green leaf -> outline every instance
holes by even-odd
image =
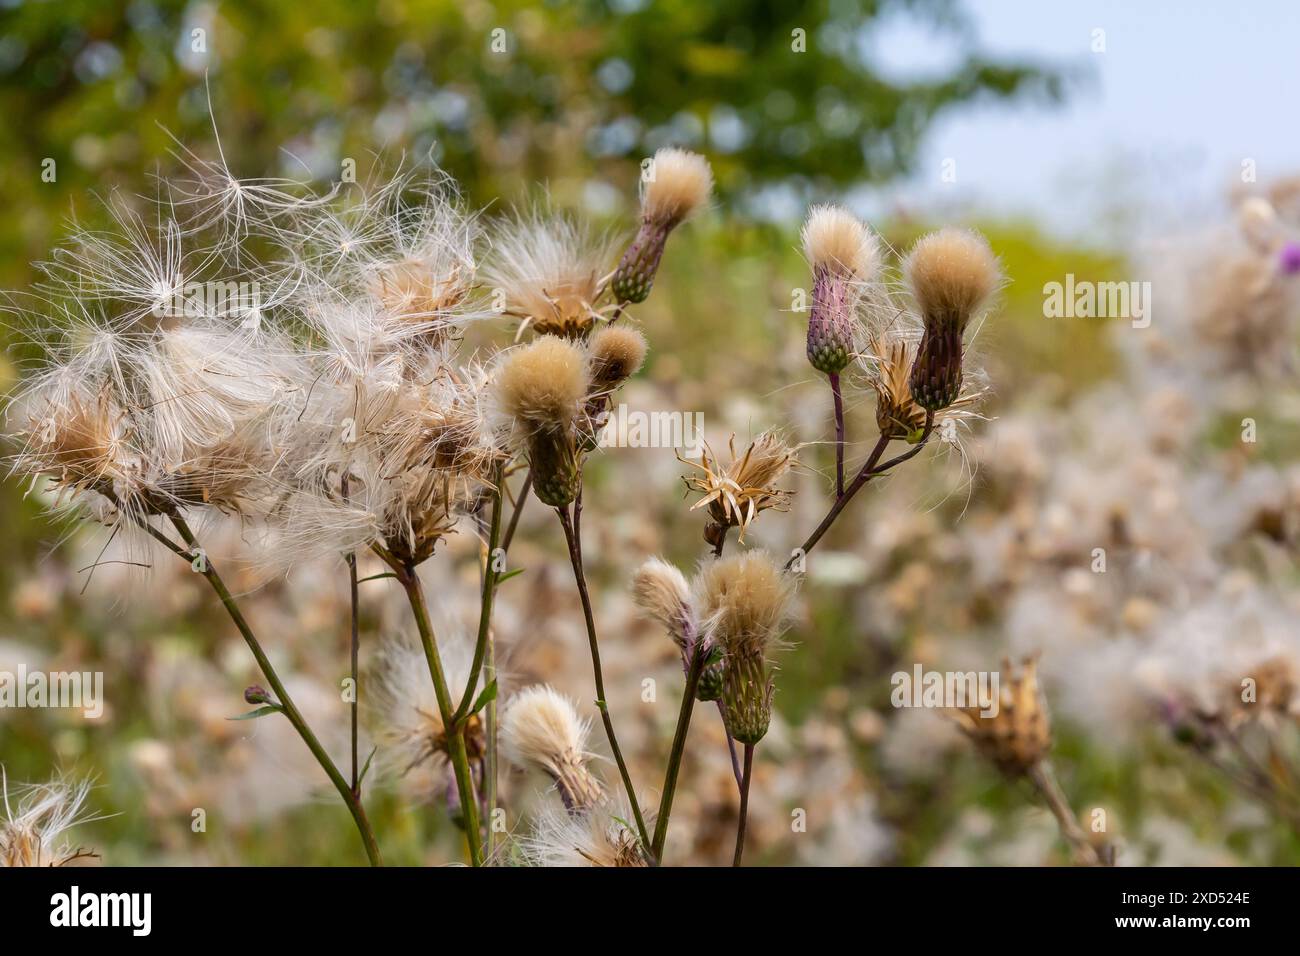
[[[374,757],[377,752],[377,747],[373,747],[361,770],[358,777],[358,787],[363,782],[368,771],[369,770]]]
[[[476,699],[470,713],[471,715],[477,713],[489,703],[497,698],[498,688],[497,682],[494,678],[483,690]]]
[[[517,568],[498,575],[496,579],[496,585],[498,586],[502,583],[524,572],[525,568]]]
[[[254,719],[259,718],[274,713],[282,713],[282,708],[277,704],[268,704],[236,717],[228,718],[229,720],[238,721]]]
[[[358,580],[358,584],[363,583],[367,581],[385,578],[395,578],[398,576],[393,572],[384,572],[365,577]]]

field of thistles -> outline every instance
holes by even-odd
[[[1300,861],[1300,378],[1300,184],[1285,177],[1230,190],[1219,211],[1105,254],[976,215],[864,217],[850,197],[819,196],[786,221],[748,216],[727,153],[673,138],[604,176],[600,203],[548,181],[492,190],[458,180],[450,163],[377,150],[340,178],[233,168],[215,77],[204,95],[205,136],[166,136],[147,190],[109,189],[85,201],[3,301],[5,600],[0,636],[0,865],[840,866],[845,865],[1294,865]]]

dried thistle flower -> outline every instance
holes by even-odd
[[[413,780],[423,799],[442,799],[448,788],[448,739],[422,649],[404,638],[389,638],[378,647],[367,665],[364,680],[367,692],[360,697],[363,718],[379,749],[377,759],[386,772]],[[438,643],[447,686],[459,695],[469,680],[473,651],[472,643],[459,634]],[[465,743],[470,762],[481,762],[486,748],[485,731],[477,714],[466,723]],[[480,689],[477,685],[469,692],[475,697]]]
[[[736,454],[734,433],[729,440],[730,463],[723,467],[706,442],[700,462],[677,458],[700,472],[683,478],[688,490],[705,495],[690,510],[708,507],[711,522],[705,533],[706,540],[715,545],[730,527],[738,527],[741,542],[750,523],[763,511],[768,509],[785,510],[792,492],[778,488],[777,484],[797,462],[796,449],[786,445],[778,433],[766,430],[756,438],[739,458]]]
[[[656,276],[669,233],[708,201],[713,184],[711,167],[701,155],[672,147],[658,149],[652,160],[643,183],[641,210],[643,219],[636,235],[624,253],[612,278],[611,289],[618,302],[640,303],[647,298]]]
[[[924,332],[910,376],[911,392],[916,403],[928,411],[938,411],[958,400],[962,383],[963,335],[971,320],[996,291],[1002,277],[997,262],[986,240],[976,232],[948,227],[917,240],[903,263],[904,276],[924,322]]]
[[[723,656],[722,708],[727,730],[738,743],[753,745],[766,734],[770,720],[775,677],[768,655],[777,648],[794,590],[793,580],[763,551],[749,551],[706,563],[699,571],[694,586],[695,601],[709,639],[721,649]]]
[[[5,817],[0,822],[0,867],[59,867],[95,858],[96,854],[74,847],[65,840],[67,831],[92,819],[85,811],[85,803],[91,788],[89,781],[71,782],[62,779],[43,784],[17,785],[11,795],[7,778],[0,767],[0,791],[3,795]]]
[[[870,334],[860,363],[866,368],[868,386],[876,393],[876,421],[881,435],[915,444],[923,435],[928,412],[912,396],[910,380],[920,337],[901,328],[892,328]],[[963,376],[965,382],[956,400],[933,416],[934,429],[941,429],[945,421],[951,420],[959,423],[978,416],[974,409],[989,391],[983,384],[970,384],[971,379],[981,382],[981,376],[967,368]]]
[[[587,769],[587,740],[590,722],[579,718],[574,703],[547,685],[537,685],[514,694],[501,717],[501,741],[503,752],[510,761],[521,767],[537,766],[552,778],[566,807],[571,811],[591,809],[604,800],[604,792],[599,782]]]
[[[591,371],[591,385],[596,393],[604,395],[614,390],[638,371],[644,361],[647,350],[646,340],[640,332],[625,325],[610,325],[600,329],[592,335],[587,348]]]
[[[648,862],[635,831],[624,822],[632,817],[631,811],[621,804],[613,807],[601,805],[586,811],[573,813],[554,807],[543,808],[535,817],[533,832],[519,844],[524,857],[531,865],[549,867],[646,867]]]
[[[853,357],[855,346],[856,313],[862,294],[862,286],[873,279],[879,267],[878,242],[867,226],[841,207],[830,205],[812,207],[802,231],[802,240],[805,254],[813,270],[814,279],[807,338],[807,357],[814,368],[829,375],[836,375],[847,366]]]
[[[563,216],[549,216],[536,209],[503,225],[494,240],[494,255],[485,271],[485,283],[502,297],[505,313],[521,318],[538,333],[585,338],[594,322],[604,317],[596,305],[603,290],[602,281],[612,249],[609,239],[596,236],[585,223]]]
[[[990,760],[1006,775],[1013,778],[1026,774],[1048,754],[1052,740],[1048,709],[1037,680],[1035,658],[1025,658],[1015,670],[1009,660],[1004,661],[998,710],[994,716],[984,716],[979,705],[953,709],[954,719],[983,755]]]
[[[523,441],[533,476],[533,488],[538,498],[552,507],[562,507],[574,500],[580,487],[582,448],[592,429],[582,413],[590,390],[590,371],[585,354],[579,347],[563,339],[544,337],[508,354],[497,375],[496,386],[501,406],[514,422],[516,433]]]

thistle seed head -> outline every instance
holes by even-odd
[[[604,790],[586,767],[589,722],[579,718],[573,702],[546,685],[537,685],[515,694],[502,714],[501,731],[503,752],[510,761],[521,767],[535,766],[543,770],[553,779],[565,805],[571,811],[590,809],[604,800]]]
[[[1037,680],[1035,659],[1027,658],[1014,670],[1009,660],[1004,661],[998,713],[993,716],[983,716],[980,705],[954,709],[954,718],[980,752],[1009,777],[1018,777],[1026,773],[1049,752],[1052,741],[1048,709]]]
[[[661,624],[684,653],[689,653],[699,632],[699,625],[693,605],[689,586],[684,576],[677,567],[658,558],[650,558],[638,568],[633,577],[633,600],[647,616]]]
[[[587,350],[591,371],[591,386],[596,393],[606,394],[614,390],[638,371],[644,361],[647,350],[646,340],[640,332],[625,325],[608,325],[596,331],[589,341]]]
[[[669,232],[706,203],[712,188],[712,173],[708,162],[701,155],[670,147],[659,149],[651,163],[648,178],[643,181],[642,206],[642,221],[634,238],[625,251],[612,277],[611,288],[617,302],[639,303],[647,298],[658,270]]]

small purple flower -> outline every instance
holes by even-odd
[[[1293,275],[1300,272],[1300,243],[1289,241],[1282,248],[1278,260],[1279,267],[1284,275]]]

